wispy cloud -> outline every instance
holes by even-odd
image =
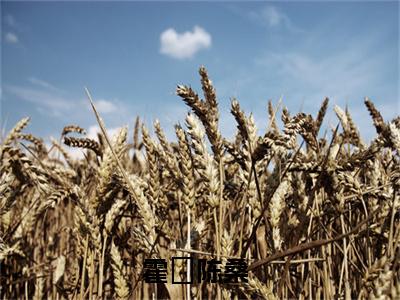
[[[5,35],[5,41],[10,44],[15,44],[19,42],[18,36],[15,33],[9,32],[8,31]]]
[[[45,116],[59,117],[64,116],[80,106],[85,107],[82,99],[69,96],[68,94],[61,89],[46,81],[35,77],[29,77],[28,80],[32,85],[31,86],[6,84],[4,86],[4,92],[17,100],[25,101],[33,104],[36,110],[40,113]]]
[[[369,92],[371,83],[376,83],[382,80],[381,76],[380,67],[384,58],[380,56],[370,56],[364,51],[354,51],[354,49],[346,49],[338,53],[333,53],[323,56],[315,56],[306,52],[298,52],[268,53],[262,58],[255,61],[261,66],[270,68],[275,70],[275,75],[281,80],[280,86],[288,93],[295,94],[322,98],[328,96],[335,98],[338,101],[345,101],[356,95],[362,91]]]
[[[35,85],[46,89],[50,89],[52,90],[61,92],[62,90],[56,87],[50,83],[44,80],[36,78],[37,77],[29,77],[28,80],[31,83]]]
[[[91,108],[88,102],[84,98],[83,96],[77,98],[69,96],[65,91],[42,79],[34,77],[29,77],[28,80],[33,86],[9,85],[4,85],[5,92],[9,93],[24,101],[32,103],[36,106],[36,110],[46,115],[50,113],[54,116],[60,116],[64,113],[73,111],[74,108],[79,107],[83,107],[85,113],[91,112]],[[123,104],[116,100],[111,101],[102,98],[94,100],[94,102],[98,111],[103,114],[111,114],[116,112],[123,107]]]
[[[304,31],[298,26],[296,26],[286,13],[285,13],[279,8],[275,6],[271,5],[265,5],[262,9],[255,11],[251,11],[247,13],[247,17],[251,20],[257,23],[270,28],[283,28],[290,31],[294,33],[301,33]],[[239,13],[243,15],[240,11]]]
[[[287,15],[286,15],[280,11],[275,7],[270,5],[268,5],[258,12],[251,12],[250,15],[259,21],[260,21],[272,27],[278,26],[290,22],[290,20]]]
[[[5,28],[6,29],[2,31],[5,32],[4,37],[5,42],[9,44],[16,44],[20,43],[20,41],[19,37],[16,32],[20,32],[21,31],[20,24],[16,22],[16,20],[13,15],[9,14],[6,14],[3,19],[2,26],[3,24]]]
[[[271,97],[276,100],[283,94],[283,103],[293,112],[301,109],[310,113],[316,113],[324,97],[329,97],[331,107],[336,104],[343,108],[348,107],[360,129],[363,136],[368,139],[375,135],[371,120],[363,102],[365,96],[369,96],[376,104],[385,119],[389,120],[399,113],[398,92],[390,76],[396,76],[398,80],[398,74],[388,73],[387,66],[391,64],[398,64],[398,59],[393,60],[390,50],[380,51],[381,39],[380,35],[371,33],[367,36],[354,37],[352,42],[332,49],[324,46],[318,42],[320,32],[318,31],[307,37],[307,41],[297,39],[296,48],[266,49],[263,54],[253,59],[252,63],[238,67],[234,74],[226,77],[216,84],[220,96],[228,97],[234,92],[240,100],[247,99],[247,102],[243,102],[243,108],[247,111],[253,111],[256,120],[265,118],[265,102],[259,100]],[[327,114],[325,126],[336,122],[335,114]],[[237,83],[237,78],[245,78],[244,83]],[[268,82],[264,85],[260,85],[259,82]],[[245,88],[252,85],[252,90]],[[233,91],[229,87],[236,87]]]
[[[192,31],[188,31],[181,33],[176,32],[175,29],[171,28],[168,29],[163,32],[160,37],[161,46],[160,51],[161,53],[177,59],[185,59],[193,57],[198,51],[211,47],[212,39],[210,34],[202,28],[196,25]]]
[[[361,49],[344,49],[343,51],[320,57],[305,53],[276,53],[268,55],[265,59],[263,65],[276,70],[276,75],[281,82],[282,92],[288,96],[288,101],[292,101],[292,108],[310,111],[316,110],[324,97],[329,97],[332,104],[337,104],[343,107],[348,106],[364,137],[370,138],[374,132],[367,110],[363,103],[364,97],[379,94],[384,97],[393,96],[388,94],[383,69],[385,56],[379,55],[371,55]],[[383,117],[390,118],[394,117],[396,107],[391,111],[386,109],[385,99],[374,99],[381,102]],[[336,119],[332,113],[327,115],[327,120],[335,123]]]
[[[50,112],[57,116],[63,113],[63,111],[72,109],[74,105],[74,101],[46,90],[34,88],[30,88],[22,86],[12,85],[5,85],[4,91],[11,94],[22,100],[27,101],[36,105],[38,110],[44,112],[48,113]]]
[[[4,18],[4,20],[5,24],[11,27],[15,27],[16,26],[16,22],[14,17],[10,14],[7,14]]]

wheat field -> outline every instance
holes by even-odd
[[[231,112],[237,123],[236,136],[230,141],[220,134],[217,95],[205,68],[199,69],[203,98],[188,86],[178,85],[176,93],[191,110],[182,124],[175,126],[176,140],[169,142],[159,123],[155,122],[153,128],[146,128],[137,117],[131,139],[125,126],[113,138],[107,134],[107,129],[92,103],[101,130],[97,140],[88,138],[84,129],[76,125],[66,125],[58,140],[53,139],[50,147],[41,139],[29,134],[29,118],[23,118],[0,142],[0,299],[330,299],[400,299],[400,117],[386,122],[371,100],[366,99],[365,104],[377,133],[370,143],[364,142],[348,110],[334,106],[338,125],[331,129],[322,121],[329,108],[329,99],[324,99],[316,117],[302,112],[292,115],[280,102],[275,106],[269,101],[266,113],[267,130],[259,135],[252,115],[244,113],[237,100],[232,99]],[[219,260],[221,270],[227,269],[229,260],[244,259],[247,277],[232,283],[199,281],[191,284],[175,284],[171,282],[171,261],[173,257],[186,257],[197,260]],[[145,259],[163,259],[167,261],[167,280],[163,283],[149,283],[144,280]],[[83,148],[85,158],[75,159],[68,152],[69,147]],[[182,280],[191,268],[187,268],[176,276]],[[279,117],[284,126],[277,126]],[[175,268],[184,268],[178,263]]]

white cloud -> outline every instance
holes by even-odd
[[[111,113],[116,111],[117,109],[116,105],[113,103],[109,101],[103,99],[99,99],[99,100],[94,101],[95,106],[99,113]]]
[[[112,100],[112,101],[100,98],[101,99],[98,99],[94,100],[94,104],[97,111],[101,114],[109,114],[117,112],[121,113],[123,112],[124,104],[117,100]],[[91,112],[92,112],[92,108],[89,102],[85,98],[84,103],[86,104],[86,108]]]
[[[82,159],[86,156],[84,156],[85,149],[76,147],[70,147],[63,144],[62,145],[63,147],[67,152],[71,158],[77,160]],[[79,136],[78,134],[78,137],[85,137],[98,141],[98,133],[102,133],[98,125],[90,125],[87,131],[87,135],[85,136]],[[109,138],[113,141],[114,136],[118,133],[121,128],[122,127],[113,127],[115,128],[111,128],[107,129],[107,133]],[[46,143],[47,149],[50,149],[53,145],[50,143]],[[57,152],[53,147],[52,155],[55,155]],[[51,139],[58,140],[51,137],[49,138]],[[55,156],[53,157],[57,157],[59,156]]]
[[[68,153],[69,157],[73,159],[73,160],[77,160],[84,159],[85,157],[84,153],[86,150],[82,148],[75,147],[71,147],[66,145],[61,140],[61,145],[64,150]],[[46,142],[45,143],[47,150],[51,149],[50,154],[49,152],[50,157],[57,159],[59,159],[64,162],[65,162],[64,156],[60,153],[56,147],[54,147],[52,143]],[[59,143],[58,138],[57,139],[51,136],[50,135],[50,140],[54,141],[58,143]]]
[[[19,40],[16,34],[9,32],[7,34],[6,32],[5,38],[6,42],[11,44],[15,44],[19,42]]]
[[[160,53],[179,59],[185,59],[193,57],[199,50],[210,48],[212,41],[211,35],[201,27],[195,26],[192,32],[191,31],[187,31],[183,33],[178,33],[172,28],[167,29],[162,33],[160,37],[161,46]]]
[[[81,148],[70,147],[65,145],[63,145],[64,148],[68,154],[73,160],[77,160],[82,159],[85,157],[84,154],[85,149]]]
[[[62,141],[61,145],[71,158],[75,160],[84,159],[85,157],[84,153],[86,152],[86,149],[81,148],[77,147],[70,147],[66,145]],[[101,133],[101,128],[96,124],[92,124],[94,125],[89,126],[87,130],[86,129],[87,135],[81,135],[77,134],[76,137],[83,138],[89,138],[98,141],[98,133]],[[116,134],[118,134],[122,127],[112,127],[107,129],[107,134],[111,141],[115,138]],[[52,147],[52,143],[45,142],[47,149],[53,148],[49,155],[56,158],[60,158],[58,154],[58,150],[56,148]],[[58,138],[54,138],[52,135],[48,139],[53,140],[58,142]],[[63,160],[62,154],[61,156],[61,160]]]
[[[87,131],[87,137],[92,139],[97,140],[97,137],[98,133],[101,133],[101,130],[99,126],[97,125],[91,125]],[[116,127],[112,128],[106,128],[107,134],[110,139],[114,139],[112,138],[120,131],[121,127]]]

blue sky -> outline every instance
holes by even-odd
[[[399,2],[375,2],[149,2],[53,2],[1,2],[1,84],[1,127],[9,129],[23,116],[30,116],[32,120],[28,131],[46,138],[50,136],[58,137],[63,127],[68,124],[79,124],[93,132],[97,124],[84,93],[84,85],[89,88],[109,129],[127,124],[131,126],[137,114],[149,125],[158,118],[171,138],[175,122],[183,123],[188,108],[175,94],[176,84],[189,84],[200,93],[198,70],[200,65],[205,65],[216,88],[221,110],[221,131],[230,137],[235,131],[234,121],[229,112],[231,97],[236,97],[247,113],[252,112],[262,134],[267,123],[266,105],[269,98],[276,104],[282,95],[284,104],[293,114],[301,110],[315,115],[325,95],[331,98],[331,105],[348,106],[364,137],[369,140],[375,133],[363,101],[365,96],[371,97],[387,121],[400,114],[399,91]],[[325,129],[337,124],[331,112],[323,125]]]

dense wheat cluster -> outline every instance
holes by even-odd
[[[159,123],[155,121],[153,129],[147,128],[137,118],[131,143],[126,128],[122,128],[113,138],[107,136],[105,126],[95,110],[102,132],[96,140],[85,137],[85,130],[75,125],[65,126],[59,141],[53,140],[50,148],[42,140],[24,132],[30,120],[22,118],[1,142],[0,155],[0,299],[104,299],[114,298],[147,299],[324,299],[343,298],[400,299],[400,117],[386,123],[370,99],[365,103],[377,132],[376,136],[368,145],[361,138],[348,110],[334,107],[338,120],[337,127],[322,131],[323,120],[328,108],[328,99],[324,100],[316,117],[303,113],[292,114],[284,107],[268,102],[265,132],[258,133],[252,116],[243,112],[237,100],[232,99],[231,111],[237,123],[237,133],[232,141],[222,137],[219,128],[219,113],[216,92],[205,69],[199,70],[204,99],[188,86],[177,86],[177,94],[190,108],[184,123],[175,127],[176,141],[168,141]],[[248,282],[240,281],[234,284],[201,282],[190,285],[171,284],[171,258],[177,256],[221,260],[222,270],[229,258],[244,258],[248,266]],[[168,282],[161,284],[144,283],[143,266],[145,258],[163,258],[168,262]],[[86,155],[83,159],[72,159],[67,151],[68,147],[81,147]],[[276,121],[280,116],[283,125],[280,129]]]

